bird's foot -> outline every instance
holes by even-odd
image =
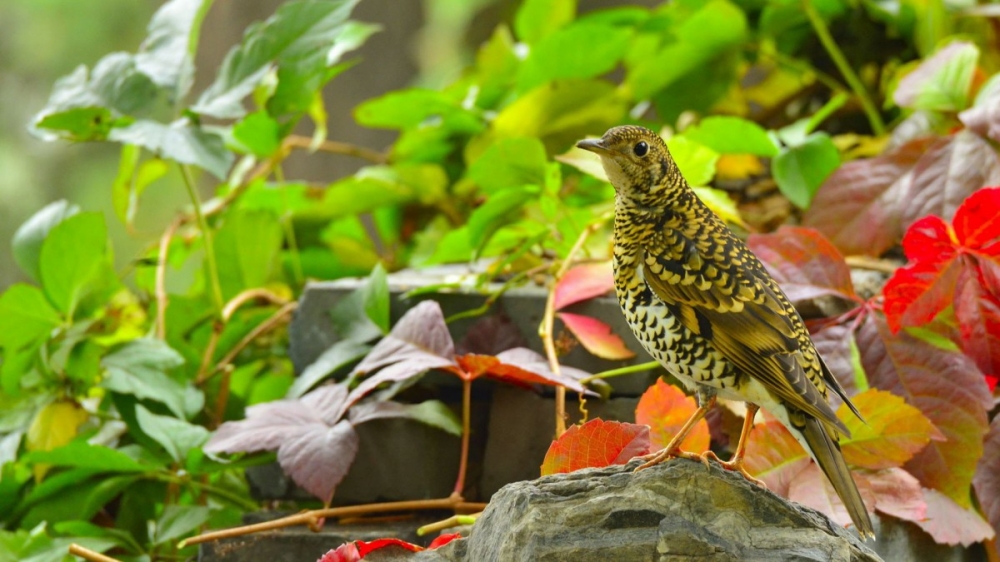
[[[646,469],[674,458],[683,458],[702,462],[707,468],[710,462],[702,455],[695,453],[682,451],[677,448],[672,448],[668,447],[659,451],[645,455],[636,457],[645,462],[634,470],[636,472]]]
[[[710,460],[715,461],[725,469],[738,472],[742,475],[749,481],[763,488],[767,489],[767,485],[762,481],[756,478],[749,473],[744,466],[744,460],[742,456],[736,456],[730,461],[724,461],[717,457],[713,451],[709,450],[700,455],[703,462],[707,465]]]

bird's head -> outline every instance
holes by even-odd
[[[576,147],[593,152],[600,156],[604,170],[619,196],[646,207],[661,207],[670,204],[672,199],[686,184],[665,143],[659,135],[648,129],[637,126],[620,126],[609,129],[600,139],[589,139],[578,142]]]

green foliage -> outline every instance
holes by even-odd
[[[202,24],[211,0],[169,0],[156,12],[136,53],[115,52],[56,81],[49,100],[30,125],[45,140],[104,141],[122,145],[117,177],[107,177],[114,216],[131,230],[144,195],[165,185],[168,174],[185,179],[191,201],[154,246],[116,272],[105,219],[64,200],[48,205],[19,228],[12,242],[13,256],[32,284],[16,284],[0,295],[0,525],[0,557],[61,561],[68,541],[134,556],[189,556],[173,543],[208,522],[231,521],[239,511],[253,508],[240,472],[245,465],[274,459],[266,453],[222,461],[206,453],[211,428],[243,418],[246,406],[283,399],[290,416],[326,378],[337,377],[370,351],[370,341],[390,334],[388,273],[409,266],[488,260],[467,283],[482,289],[493,280],[516,282],[540,271],[553,271],[589,226],[599,230],[582,252],[594,258],[607,258],[608,217],[613,192],[599,167],[571,149],[577,140],[629,121],[662,131],[681,170],[703,199],[729,222],[763,230],[800,215],[819,224],[847,224],[831,200],[882,209],[864,197],[838,198],[843,172],[877,153],[890,137],[873,138],[886,121],[896,124],[891,143],[901,146],[919,136],[938,136],[923,166],[892,154],[887,165],[897,179],[911,172],[921,195],[945,184],[947,193],[964,193],[1000,176],[995,150],[997,82],[990,26],[944,2],[803,2],[682,1],[577,14],[576,0],[528,0],[477,49],[466,72],[441,89],[405,88],[366,100],[353,110],[359,125],[399,132],[385,154],[328,139],[321,91],[356,61],[345,58],[380,29],[349,18],[359,0],[291,0],[248,30],[227,55],[206,90],[191,92]],[[342,339],[294,379],[284,324],[307,280],[369,274],[366,286],[328,312]],[[318,440],[335,435],[347,448],[355,437],[340,423],[401,416],[456,434],[462,430],[451,409],[432,399],[415,404],[363,402],[314,436]],[[293,150],[327,151],[365,160],[360,171],[316,185],[285,176],[281,165]],[[789,216],[758,218],[744,187],[767,173],[794,208]],[[532,381],[532,370],[512,360],[479,366],[470,355],[456,372]],[[904,222],[939,204],[924,197],[898,205],[887,219],[899,229],[879,241],[881,250],[898,243]],[[304,440],[285,460],[309,480],[309,448]],[[858,40],[832,48],[821,40],[824,28]],[[311,139],[294,134],[304,118],[314,121]],[[832,70],[829,60],[844,60],[859,76]],[[974,162],[977,176],[947,163]],[[310,481],[324,495],[337,483]],[[416,361],[407,376],[417,376],[427,366]],[[199,199],[199,187],[212,188],[210,200]],[[870,192],[900,195],[879,184]],[[338,459],[339,477],[351,463]]]

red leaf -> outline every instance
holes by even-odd
[[[815,463],[811,463],[799,472],[790,483],[787,496],[791,500],[820,511],[842,526],[849,526],[852,521],[843,503],[832,486],[819,467]],[[877,500],[865,475],[852,471],[853,476],[866,507],[870,513]]]
[[[959,325],[961,346],[964,352],[975,361],[978,367],[985,373],[1000,373],[1000,298],[986,290],[976,270],[964,269],[959,279],[957,289],[954,296],[955,315]]]
[[[859,300],[854,290],[850,275],[850,270],[839,251],[818,230],[802,227],[782,226],[777,232],[770,234],[751,234],[746,243],[766,266],[768,270],[793,302],[799,302],[825,295],[834,295],[851,300]]]
[[[926,517],[927,506],[922,489],[918,480],[908,472],[900,468],[893,468],[872,473],[865,473],[865,481],[875,499],[875,509],[880,512],[901,519],[914,522],[922,521]]]
[[[621,338],[612,331],[611,327],[600,320],[587,316],[562,312],[557,315],[567,328],[586,349],[595,356],[611,360],[619,360],[633,358],[636,354],[625,346]]]
[[[533,384],[541,384],[551,386],[563,386],[576,392],[589,393],[579,381],[590,374],[581,370],[561,365],[561,375],[557,376],[550,370],[547,360],[539,354],[527,348],[515,348],[501,353],[495,356],[471,354],[456,357],[457,363],[465,373],[464,377],[473,379],[486,375],[496,379],[525,386]]]
[[[651,448],[656,449],[665,448],[683,425],[698,408],[695,398],[687,396],[684,392],[658,378],[655,384],[647,389],[640,398],[635,413],[636,423],[650,426],[650,434]],[[705,420],[700,420],[681,444],[681,450],[700,453],[708,449],[710,444],[709,426]]]
[[[462,535],[458,533],[449,533],[445,534],[441,534],[432,541],[428,547],[428,550],[431,550],[439,548],[455,540],[462,538]]]
[[[852,401],[860,412],[864,421],[859,420],[844,404],[837,411],[837,416],[847,427],[852,436],[841,440],[842,453],[850,466],[870,469],[887,469],[901,466],[927,445],[932,437],[944,438],[925,416],[916,408],[904,402],[902,398],[888,392],[875,389],[869,389],[853,397]]]
[[[354,542],[349,542],[343,544],[335,550],[330,550],[319,559],[318,562],[357,562],[361,560],[361,555],[358,551],[358,549]]]
[[[581,426],[574,425],[552,442],[545,456],[541,469],[541,475],[565,473],[589,467],[602,467],[617,464],[624,464],[634,457],[648,453],[650,449],[649,427],[642,425],[594,419]]]
[[[1000,257],[1000,187],[988,187],[975,192],[965,200],[956,212],[953,221],[956,234],[961,244],[968,248],[980,251],[993,256]]]
[[[966,547],[993,537],[995,533],[988,523],[971,507],[963,507],[945,495],[933,489],[924,489],[924,498],[927,505],[927,514],[926,519],[914,522],[930,535],[937,543],[952,545],[961,544]]]
[[[954,135],[936,140],[930,147],[914,168],[910,191],[904,206],[903,227],[926,215],[935,215],[950,221],[955,215],[956,211],[966,198],[984,186],[997,184],[1000,180],[1000,156],[987,140],[968,130],[962,130]]]
[[[559,281],[555,289],[554,302],[554,309],[559,310],[568,305],[606,294],[614,288],[613,272],[610,262],[600,262],[575,266],[568,270]]]
[[[929,322],[944,309],[951,305],[954,299],[957,280],[964,268],[962,261],[951,259],[942,266],[929,262],[917,261],[896,270],[883,289],[884,299],[883,309],[890,328],[894,333],[907,326],[920,326]]]
[[[371,541],[364,541],[360,540],[354,541],[362,558],[373,551],[390,546],[396,546],[412,552],[418,552],[424,550],[423,547],[395,538],[382,538]]]
[[[973,482],[977,499],[986,517],[994,529],[1000,529],[1000,417],[996,417],[992,422],[984,444],[984,452],[978,464]]]
[[[971,360],[960,352],[941,349],[904,332],[893,336],[880,314],[867,314],[856,335],[863,365],[873,387],[892,392],[920,410],[943,434],[947,441],[932,441],[904,467],[927,486],[941,491],[964,506],[969,506],[969,489],[976,463],[982,452],[982,438],[987,428],[987,410],[992,408],[992,399],[982,375]]]
[[[930,262],[930,265],[941,265],[953,258],[957,249],[957,241],[954,231],[944,220],[937,216],[926,216],[913,223],[908,229],[902,241],[904,251],[909,260]]]
[[[791,483],[812,461],[806,452],[790,432],[779,421],[774,420],[756,424],[748,437],[745,460],[745,466],[752,475],[764,481],[768,488],[776,493],[787,497]]]
[[[875,158],[856,160],[846,163],[829,176],[819,189],[810,207],[803,216],[803,225],[818,229],[841,251],[847,254],[865,254],[878,256],[897,242],[903,234],[902,211],[907,203],[912,170],[930,143],[930,139],[923,138],[908,142]]]

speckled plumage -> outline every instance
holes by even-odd
[[[871,534],[871,521],[840,452],[836,436],[849,433],[826,401],[831,389],[857,413],[839,384],[823,363],[797,311],[755,255],[690,189],[661,138],[646,128],[629,126],[612,128],[599,140],[582,141],[579,146],[598,154],[616,191],[614,274],[617,297],[633,333],[646,350],[691,391],[696,392],[701,404],[720,396],[762,406],[784,423],[816,460],[839,494],[863,537]],[[742,463],[742,440],[738,458]]]

